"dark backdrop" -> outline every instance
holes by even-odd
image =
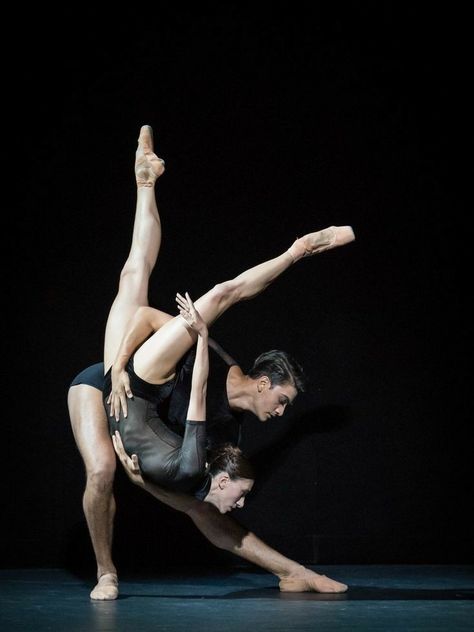
[[[233,3],[213,9],[170,9],[158,3],[154,15],[114,15],[105,22],[92,13],[48,16],[30,16],[28,26],[14,27],[18,44],[10,52],[12,117],[4,124],[16,137],[9,202],[4,210],[5,242],[12,252],[7,261],[4,303],[10,318],[5,337],[11,354],[4,389],[5,482],[2,561],[5,566],[94,566],[82,511],[83,469],[69,426],[66,404],[67,385],[78,371],[101,358],[104,325],[130,241],[135,195],[133,164],[138,129],[145,123],[153,125],[157,149],[168,169],[157,187],[164,231],[162,251],[151,285],[150,304],[174,311],[173,293],[188,290],[194,298],[214,284],[285,250],[297,236],[329,225],[352,224],[358,240],[351,245],[299,263],[256,300],[236,306],[217,323],[212,333],[247,370],[256,354],[270,348],[284,348],[304,364],[311,386],[284,418],[264,425],[248,418],[244,425],[244,447],[257,465],[258,483],[238,519],[284,553],[307,563],[472,562],[468,509],[472,491],[471,451],[468,436],[467,336],[469,285],[461,276],[469,264],[468,221],[463,219],[461,186],[465,156],[466,16],[386,3],[305,11],[289,4],[276,4],[260,15]],[[121,471],[117,478],[116,558],[123,567],[162,569],[163,565],[234,561],[211,548],[183,517],[165,508],[130,485]],[[27,57],[18,62],[18,47]]]

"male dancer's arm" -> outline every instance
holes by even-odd
[[[138,457],[134,453],[130,458],[125,451],[119,432],[116,431],[112,438],[115,451],[127,475],[131,482],[140,487],[152,495],[157,499],[174,509],[181,512],[186,513],[195,502],[201,502],[191,496],[177,491],[171,491],[160,487],[148,481],[143,479],[138,462]]]

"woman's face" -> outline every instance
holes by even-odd
[[[225,473],[220,473],[216,476],[218,480],[218,486],[214,504],[216,505],[220,513],[226,513],[236,508],[243,508],[246,496],[252,489],[254,482],[252,479],[240,478],[233,480]]]

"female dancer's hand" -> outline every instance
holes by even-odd
[[[206,324],[195,307],[187,291],[184,298],[180,293],[176,293],[176,300],[180,314],[189,326],[201,336],[206,335],[208,331],[207,325]]]
[[[117,430],[112,437],[114,449],[125,470],[127,475],[132,482],[142,487],[145,487],[145,483],[140,470],[138,462],[138,458],[136,454],[133,454],[130,458],[126,453],[119,432]]]

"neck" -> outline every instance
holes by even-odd
[[[217,500],[218,502],[218,495],[217,491],[218,487],[218,483],[215,482],[213,478],[211,478],[211,482],[209,490],[207,494],[203,500],[206,502],[213,504],[218,507]]]
[[[254,392],[254,380],[246,375],[245,376],[239,367],[231,367],[227,379],[226,388],[230,409],[237,411],[247,411],[254,412],[253,402]],[[234,371],[233,369],[238,369]]]

